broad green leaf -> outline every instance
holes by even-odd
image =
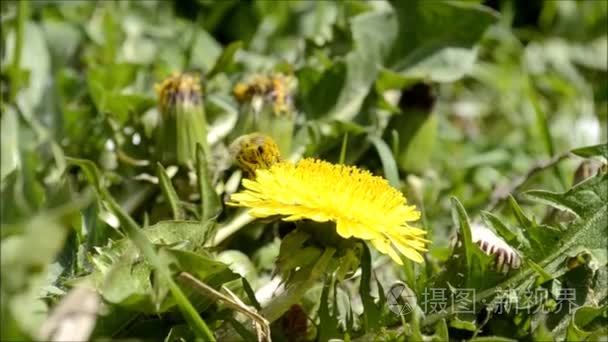
[[[423,173],[428,167],[437,138],[438,120],[437,115],[432,113],[424,113],[414,110],[395,115],[394,127],[399,134],[399,153],[397,160],[400,168],[405,171],[410,172]]]
[[[101,181],[100,173],[95,164],[87,160],[71,158],[68,161],[76,165],[83,167],[89,179],[89,182],[96,188],[99,198],[107,204],[109,208],[119,219],[126,234],[146,260],[155,271],[159,273],[159,279],[161,279],[166,283],[172,294],[185,319],[191,326],[199,338],[213,341],[215,340],[212,333],[207,326],[186,296],[172,278],[169,268],[157,254],[152,244],[145,234],[143,234],[137,224],[120,206],[114,199]]]
[[[49,49],[53,58],[54,64],[58,64],[73,57],[82,38],[82,33],[79,31],[77,26],[68,21],[50,20],[46,20],[42,22],[42,26]]]
[[[217,254],[216,259],[229,267],[234,273],[238,274],[242,277],[250,282],[257,282],[258,273],[255,267],[247,255],[240,251],[236,250],[225,250]]]
[[[192,27],[192,34],[193,36],[188,47],[190,51],[188,68],[196,68],[206,70],[211,70],[217,64],[217,60],[221,57],[221,46],[206,30],[196,27]]]
[[[577,309],[572,316],[569,325],[567,329],[566,337],[568,341],[581,341],[586,340],[592,333],[592,331],[586,331],[584,328],[595,319],[600,317],[604,313],[608,310],[608,306],[604,306],[595,308],[597,307],[584,306]],[[604,332],[606,329],[604,325]]]
[[[345,86],[347,69],[346,64],[341,60],[337,60],[329,67],[321,73],[311,68],[303,68],[297,72],[299,83],[299,93],[296,95],[302,97],[301,104],[304,111],[312,118],[322,118],[332,109],[341,90]]]
[[[590,216],[607,203],[608,199],[608,189],[606,185],[608,178],[608,173],[600,176],[592,177],[574,187],[565,193],[561,194],[542,190],[534,190],[525,192],[525,195],[536,200],[554,207],[560,210],[565,210],[581,218],[586,218]]]
[[[350,120],[357,115],[362,104],[376,78],[379,68],[383,63],[391,48],[396,37],[396,23],[394,13],[387,11],[374,11],[361,14],[352,19],[351,26],[354,44],[354,49],[345,57],[346,75],[342,89],[336,99],[335,105],[329,112],[329,117],[341,120]]]
[[[479,41],[486,29],[497,20],[497,16],[493,11],[480,5],[463,3],[413,0],[414,1],[392,1],[397,16],[399,29],[398,38],[391,52],[389,62],[390,67],[404,75],[421,79],[429,79],[440,82],[450,82],[462,77],[471,69],[476,58],[475,44]]]

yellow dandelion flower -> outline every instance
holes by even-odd
[[[336,223],[337,233],[344,238],[357,238],[370,241],[373,246],[381,252],[388,255],[401,266],[402,262],[399,253],[416,262],[423,262],[420,252],[426,251],[425,246],[429,241],[422,237],[427,233],[421,229],[412,227],[408,224],[419,219],[421,213],[412,206],[408,206],[405,198],[402,193],[390,186],[386,180],[353,166],[336,165],[325,161],[307,158],[295,163],[284,161],[273,164],[269,169],[257,169],[255,179],[243,179],[244,191],[231,195],[230,205],[250,208],[250,215],[260,218],[280,215],[284,221],[308,219],[319,222],[332,221]]]

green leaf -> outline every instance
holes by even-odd
[[[388,146],[382,139],[376,136],[369,136],[368,138],[372,143],[376,149],[381,160],[384,171],[384,175],[388,180],[390,185],[398,189],[400,185],[400,180],[396,162],[390,148]]]
[[[344,133],[340,150],[340,153],[338,163],[340,164],[344,164],[346,156],[347,145],[348,143],[348,132],[347,132],[345,133]]]
[[[571,153],[575,154],[582,157],[588,158],[598,156],[603,156],[604,158],[608,158],[608,143],[603,143],[605,144],[601,144],[595,145],[578,148],[571,150]]]
[[[137,115],[142,113],[147,109],[155,105],[156,101],[152,98],[141,94],[131,94],[123,93],[123,89],[130,85],[135,80],[136,72],[135,65],[122,63],[96,67],[89,69],[87,77],[87,84],[89,92],[97,110],[102,113],[108,113],[120,123],[124,123],[129,119],[131,115]]]
[[[372,274],[371,261],[371,256],[369,248],[366,244],[363,244],[361,263],[361,276],[359,288],[359,293],[363,306],[363,328],[366,333],[374,330],[380,326],[381,309],[377,306],[371,293],[371,278]]]
[[[297,96],[302,97],[301,103],[302,109],[312,118],[322,118],[335,106],[337,98],[345,84],[347,71],[345,62],[341,60],[337,60],[321,73],[311,68],[303,68],[297,71],[299,89]]]
[[[429,79],[440,82],[451,82],[464,76],[472,67],[476,57],[474,46],[480,39],[487,28],[497,20],[497,14],[486,7],[473,4],[451,2],[429,1],[413,0],[415,1],[393,1],[392,4],[397,15],[399,28],[398,39],[390,54],[389,63],[391,68],[409,77],[424,79]]]
[[[494,228],[501,237],[509,244],[515,246],[522,250],[530,250],[530,244],[524,235],[521,229],[515,229],[511,228],[505,223],[497,216],[489,212],[482,212],[481,215],[485,222]]]
[[[80,159],[70,158],[68,161],[76,165],[83,167],[90,183],[95,187],[101,200],[105,202],[109,208],[119,219],[126,234],[155,271],[159,273],[162,280],[167,283],[169,288],[183,315],[199,338],[206,340],[214,341],[215,339],[212,333],[178,285],[173,280],[168,266],[160,259],[153,246],[145,234],[143,234],[137,224],[119,205],[104,186],[101,181],[100,173],[96,166],[92,162]]]
[[[584,252],[593,254],[597,251],[604,251],[608,248],[606,239],[597,238],[608,235],[608,227],[605,223],[605,218],[608,213],[608,204],[604,201],[602,205],[595,210],[570,223],[565,231],[559,233],[559,240],[548,244],[542,251],[537,252],[541,260],[534,260],[543,271],[554,279],[568,272],[567,260]],[[487,302],[496,295],[497,289],[514,289],[519,295],[523,295],[527,288],[533,284],[536,279],[533,275],[537,272],[526,262],[522,268],[494,286],[485,290],[476,293],[476,302]],[[587,197],[594,198],[598,201],[603,198],[596,192],[604,192],[608,184],[608,178],[604,175],[593,177],[586,181],[581,183],[562,195],[581,199],[581,193],[595,194]],[[433,314],[426,318],[424,324],[426,325],[434,323],[444,315]],[[599,256],[597,267],[602,268],[606,266],[606,258]],[[530,221],[522,217],[522,221]]]
[[[504,337],[496,336],[483,336],[479,337],[476,337],[468,341],[471,342],[515,342],[519,340]]]
[[[329,276],[325,281],[319,303],[318,315],[319,319],[318,332],[318,339],[321,341],[327,341],[333,338],[339,338],[340,334],[338,330],[338,321],[336,316],[331,314],[329,308],[331,304],[329,298],[329,294],[333,287],[332,284],[335,282]],[[334,306],[334,312],[338,309]]]
[[[189,44],[190,53],[189,56],[189,68],[199,68],[205,70],[209,70],[214,67],[217,63],[218,58],[221,58],[221,45],[217,42],[215,38],[206,31],[193,25],[191,30],[192,38]]]
[[[242,339],[242,341],[249,342],[253,342],[258,341],[257,337],[239,321],[232,317],[228,317],[227,320],[233,327]]]
[[[459,288],[470,288],[483,289],[494,285],[504,276],[493,268],[495,261],[494,257],[491,257],[484,253],[477,244],[473,242],[471,227],[468,216],[463,206],[457,198],[451,197],[453,223],[459,227],[458,234],[458,238],[459,244],[454,248],[445,271],[437,278],[434,286],[446,288],[447,291],[454,287]]]
[[[608,310],[608,306],[603,305],[605,306],[599,307],[584,306],[577,309],[573,314],[567,329],[566,337],[568,341],[581,341],[586,340],[592,333],[592,331],[587,331],[583,329],[590,324],[593,320],[599,317]],[[604,326],[604,330],[606,329]]]
[[[51,74],[51,63],[48,49],[42,29],[37,23],[28,20],[24,24],[21,50],[18,54],[15,50],[17,50],[16,33],[13,29],[7,32],[5,50],[5,61],[13,61],[16,55],[21,57],[18,66],[19,70],[27,71],[29,76],[27,82],[21,82],[17,100],[20,106],[27,116],[33,118],[35,110],[42,100],[45,90],[48,86],[48,81]]]
[[[164,167],[159,163],[157,163],[157,173],[159,178],[159,182],[162,192],[170,206],[173,213],[174,220],[182,220],[186,217],[180,204],[179,198]]]
[[[314,246],[303,246],[310,238],[309,234],[299,229],[296,229],[285,236],[281,242],[280,250],[276,262],[276,268],[278,273],[282,275],[283,279],[290,279],[297,267],[304,268],[313,264],[322,254],[320,249]]]
[[[539,276],[540,277],[538,283],[540,284],[545,282],[554,278],[552,275],[547,272],[540,266],[533,261],[531,260],[526,260],[526,262]]]
[[[565,193],[557,193],[541,190],[532,190],[524,193],[526,196],[545,204],[552,206],[558,209],[567,211],[579,217],[585,218],[590,216],[607,203],[608,199],[608,189],[606,186],[608,174],[592,177],[577,185]]]
[[[326,274],[329,265],[336,250],[333,248],[326,248],[323,252],[320,257],[315,260],[313,264],[301,268],[296,271],[292,279],[291,283],[287,284],[287,288],[281,295],[274,297],[268,305],[262,309],[261,314],[271,323],[279,318],[294,304],[300,301],[301,297],[317,282]]]
[[[229,67],[232,62],[233,64],[234,57],[237,51],[242,48],[243,44],[240,40],[232,43],[225,47],[221,55],[217,59],[213,67],[207,75],[207,79],[211,79],[218,74],[225,71]]]
[[[1,141],[0,149],[1,148],[0,178],[4,187],[4,178],[18,168],[20,163],[19,144],[19,128],[17,112],[11,107],[7,107],[3,110],[3,114],[1,118],[0,129],[1,133],[0,137]]]
[[[432,341],[436,342],[449,341],[449,333],[447,324],[445,320],[440,320],[435,326],[435,332],[433,336],[432,337]]]
[[[196,148],[197,178],[201,200],[201,221],[206,222],[213,220],[219,215],[222,209],[220,200],[212,185],[211,176],[208,167],[208,161],[203,146],[197,143]]]
[[[510,195],[509,199],[509,203],[514,214],[520,225],[524,235],[530,246],[527,250],[523,250],[526,252],[526,256],[535,260],[539,260],[542,256],[546,255],[548,251],[560,239],[560,230],[548,225],[537,224],[535,220],[528,218],[514,198]]]
[[[449,326],[461,330],[471,331],[473,332],[477,330],[477,327],[474,322],[456,319],[450,321]]]
[[[452,206],[452,214],[455,220],[459,227],[459,237],[462,244],[462,248],[464,253],[465,263],[470,270],[472,265],[474,242],[473,244],[471,229],[468,216],[464,208],[458,199],[454,197],[451,198]]]
[[[253,290],[250,284],[246,278],[242,277],[241,279],[243,288],[248,298],[251,305],[257,310],[261,310],[261,306],[257,299]]]
[[[346,77],[339,95],[335,99],[335,104],[329,112],[329,118],[348,121],[355,117],[358,113],[364,100],[375,81],[379,68],[388,54],[396,37],[396,23],[394,13],[387,11],[374,11],[361,14],[352,19],[350,27],[351,27],[354,45],[354,49],[345,57]]]
[[[437,115],[432,113],[425,113],[415,110],[411,110],[401,114],[397,114],[394,118],[394,127],[399,134],[399,155],[397,156],[399,167],[405,171],[419,173],[423,173],[428,167],[432,156],[435,143],[437,139],[438,119]]]

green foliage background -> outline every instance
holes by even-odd
[[[221,295],[228,289],[271,322],[272,340],[411,340],[415,341],[600,340],[607,337],[608,178],[606,174],[608,103],[608,2],[602,1],[258,1],[2,1],[1,122],[1,256],[2,340],[36,340],[50,312],[76,283],[88,282],[103,299],[91,339],[127,338],[175,341],[182,339],[257,340],[250,316],[240,317]],[[290,223],[252,221],[241,211],[221,205],[237,187],[240,174],[232,165],[227,148],[248,113],[232,96],[233,85],[253,74],[273,72],[289,74],[296,78],[294,135],[280,135],[280,145],[291,146],[291,159],[308,156],[360,166],[385,177],[424,213],[418,225],[426,229],[431,243],[423,265],[408,263],[400,268],[372,249],[325,249],[294,233]],[[191,170],[160,160],[153,144],[158,114],[153,85],[178,70],[202,74],[211,156],[200,150]],[[520,253],[522,268],[497,273],[494,260],[471,241],[472,225],[485,224]],[[425,288],[475,288],[476,311],[464,315],[448,305],[443,313],[422,310]],[[407,285],[410,314],[399,316],[390,311],[385,294],[398,281]],[[259,303],[256,295],[277,273],[289,279],[286,292],[275,301]],[[527,292],[546,288],[548,295],[529,312],[497,313],[508,303],[525,303]],[[575,312],[558,311],[560,289],[577,288]],[[204,283],[211,291],[184,281],[184,271]],[[452,248],[449,237],[457,235],[461,242]]]

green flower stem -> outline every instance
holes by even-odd
[[[233,234],[235,233],[248,224],[254,221],[256,219],[249,215],[246,209],[235,216],[232,220],[218,228],[217,232],[208,246],[217,246]]]

